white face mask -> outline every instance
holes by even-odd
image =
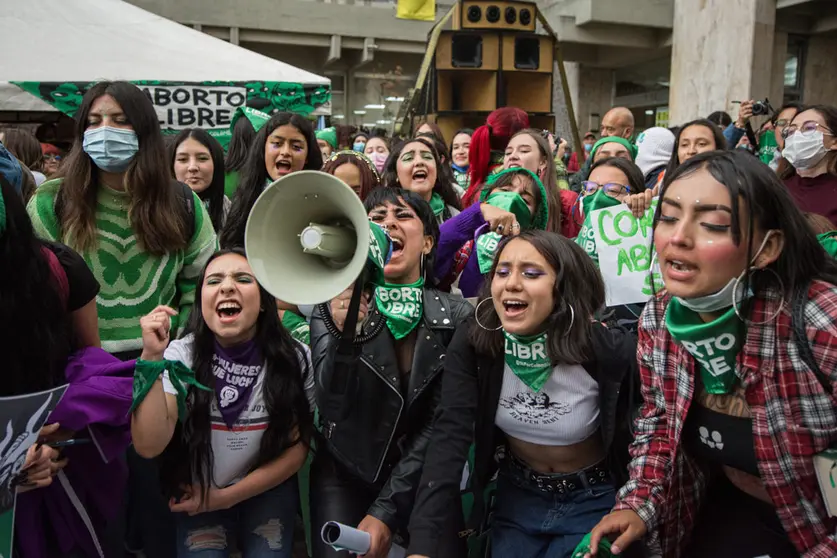
[[[747,293],[743,297],[736,292],[736,285],[741,285],[740,280],[747,273],[746,269],[739,277],[731,279],[720,291],[705,296],[687,299],[676,297],[681,305],[697,313],[713,313],[730,308],[733,304],[733,301],[737,295],[743,300],[752,296],[752,292]],[[756,261],[763,250],[773,231],[768,231],[759,249],[753,258],[751,264]]]
[[[820,131],[816,131],[808,136],[798,132],[786,139],[785,146],[782,152],[783,157],[797,170],[807,170],[814,167],[827,155],[828,151],[824,145],[824,134]]]

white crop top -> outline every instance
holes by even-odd
[[[508,364],[504,366],[502,390],[495,417],[495,424],[507,435],[530,443],[547,446],[569,446],[583,441],[596,432],[599,427],[599,385],[581,365],[559,365],[553,368],[552,373],[540,391],[536,393],[513,373]]]

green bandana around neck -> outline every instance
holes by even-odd
[[[595,210],[618,206],[621,202],[606,194],[603,188],[599,188],[594,194],[585,195],[582,199],[583,212],[585,219]]]
[[[546,349],[547,333],[530,336],[518,336],[504,331],[505,343],[504,342],[505,362],[516,376],[536,393],[540,391],[552,372],[553,366]]]
[[[769,165],[773,161],[776,152],[778,148],[778,144],[775,138],[775,134],[773,130],[764,131],[759,137],[758,140],[759,149],[758,154],[759,159],[765,164]]]
[[[824,233],[817,236],[818,241],[828,254],[837,259],[837,231],[832,231],[830,232]],[[2,234],[2,207],[0,207],[0,234]],[[2,202],[1,198],[0,202]]]
[[[202,390],[213,391],[198,382],[193,371],[180,361],[163,360],[157,361],[148,361],[137,358],[135,366],[131,412],[135,411],[139,404],[144,400],[156,381],[164,371],[168,371],[170,381],[177,392],[176,396],[179,421],[184,421],[186,414],[186,399],[188,391],[188,384]]]
[[[441,196],[437,193],[433,191],[429,204],[433,212],[437,217],[441,215],[445,208],[445,203]]]
[[[391,244],[388,234],[378,225],[370,220],[370,239],[368,251],[368,260],[373,264],[374,270],[373,276],[368,280],[375,285],[382,285],[385,283],[384,272],[384,268],[391,254]]]
[[[732,307],[721,316],[712,322],[704,323],[698,313],[683,306],[676,298],[672,298],[668,304],[665,317],[666,326],[673,338],[681,344],[697,361],[704,387],[709,394],[730,394],[736,380],[735,369],[737,356],[741,348],[741,321]]]
[[[423,292],[424,278],[420,279],[414,283],[407,285],[385,284],[378,286],[375,292],[377,306],[379,310],[387,319],[387,326],[395,339],[399,340],[410,334],[420,322],[423,312]]]

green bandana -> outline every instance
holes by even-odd
[[[583,212],[586,221],[591,212],[596,210],[620,205],[620,202],[614,198],[606,194],[603,188],[599,188],[594,194],[585,195],[582,199]]]
[[[310,345],[310,327],[307,321],[303,318],[291,311],[285,311],[282,318],[282,324],[288,331],[293,339],[306,345]]]
[[[575,241],[578,245],[582,247],[585,251],[598,266],[599,262],[597,247],[595,240],[594,230],[592,224],[590,215],[589,213],[585,215],[583,224]]]
[[[433,192],[429,203],[434,215],[438,216],[441,215],[445,208],[445,203],[441,196],[437,193]]]
[[[543,333],[538,335],[525,337],[515,335],[504,331],[505,343],[505,362],[518,378],[536,393],[540,391],[552,372],[553,366],[546,349],[547,334]]]
[[[166,369],[169,374],[169,379],[177,392],[176,396],[178,409],[178,415],[181,422],[185,419],[186,407],[187,385],[192,385],[199,389],[210,391],[212,390],[204,386],[197,381],[193,371],[180,361],[161,360],[157,361],[148,361],[137,358],[135,368],[133,386],[133,401],[130,412],[134,411],[139,404],[143,401],[157,379]]]
[[[388,234],[378,225],[370,221],[370,241],[368,251],[368,259],[373,264],[375,271],[373,276],[368,280],[375,285],[382,285],[385,283],[384,274],[384,268],[388,260],[391,253],[391,244]]]
[[[480,202],[488,203],[488,199],[499,192],[492,192],[492,188],[501,177],[508,174],[520,174],[525,175],[532,179],[540,194],[540,201],[534,215],[530,215],[527,208],[526,214],[530,216],[527,219],[531,221],[531,225],[526,226],[521,222],[521,228],[533,228],[539,230],[546,230],[549,221],[548,202],[549,196],[540,178],[534,173],[524,168],[513,168],[509,169],[502,169],[489,177],[480,194]],[[517,213],[511,209],[502,207],[504,209]]]
[[[591,534],[587,534],[578,545],[570,558],[583,558],[591,551]],[[611,551],[611,543],[607,538],[603,537],[599,543],[596,556],[599,558],[612,558],[613,555]]]
[[[489,272],[493,263],[497,248],[503,237],[496,232],[490,231],[479,236],[476,241],[476,249],[478,266],[481,274],[485,274]]]
[[[400,285],[386,284],[379,286],[376,290],[376,301],[379,311],[387,317],[387,325],[393,336],[397,340],[404,338],[417,326],[421,319],[423,311],[423,292],[424,278],[420,279],[411,285]]]
[[[531,215],[530,210],[521,196],[515,192],[501,191],[495,191],[487,197],[484,203],[494,206],[514,214],[521,228],[526,229],[530,227]],[[491,231],[481,235],[476,242],[476,249],[480,273],[484,274],[489,272],[499,243],[503,236]]]
[[[736,380],[735,369],[737,356],[741,348],[741,341],[739,337],[741,323],[733,307],[713,322],[704,323],[697,313],[681,305],[677,298],[672,298],[668,304],[665,319],[666,325],[673,338],[680,343],[698,361],[702,382],[708,394],[727,394],[731,392]]]
[[[828,254],[837,259],[837,231],[832,231],[830,232],[821,234],[817,236],[819,242]],[[0,235],[2,232],[2,206],[0,206]],[[0,198],[0,203],[3,201]]]
[[[236,110],[231,121],[230,130],[233,130],[239,118],[243,116],[247,118],[257,133],[270,119],[270,115],[253,108],[244,106],[240,106]]]
[[[775,137],[775,134],[773,130],[767,130],[760,135],[758,139],[759,150],[758,155],[759,159],[765,164],[769,165],[773,160],[778,147]]]

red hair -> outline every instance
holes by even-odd
[[[512,137],[518,132],[529,127],[529,121],[527,113],[519,108],[511,107],[505,107],[494,110],[487,118],[486,124],[476,129],[472,136],[469,153],[469,163],[470,185],[462,201],[463,208],[469,206],[477,200],[481,189],[488,175],[491,159],[491,151],[504,150]]]

